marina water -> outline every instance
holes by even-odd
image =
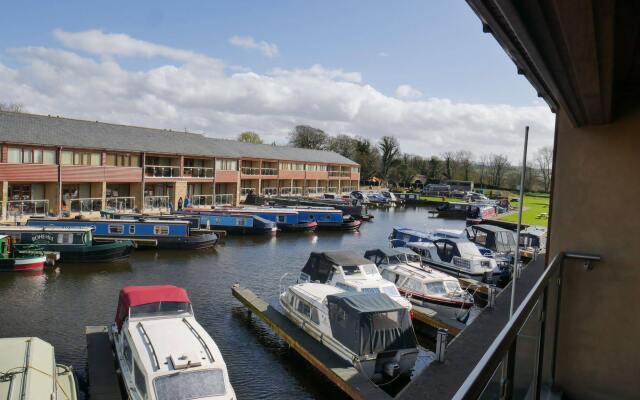
[[[74,366],[80,380],[81,398],[86,397],[87,386],[86,375],[87,355],[84,328],[88,325],[104,325],[113,323],[120,288],[130,285],[171,284],[186,288],[192,301],[196,318],[218,344],[229,369],[230,378],[239,399],[319,399],[342,398],[343,394],[292,350],[257,318],[247,318],[246,310],[231,294],[231,287],[236,281],[275,305],[282,276],[282,286],[296,280],[311,251],[336,250],[352,250],[362,254],[368,249],[388,246],[388,237],[394,224],[424,230],[442,228],[463,229],[464,221],[429,218],[426,208],[398,207],[385,210],[369,210],[375,217],[373,222],[364,223],[360,232],[279,233],[275,237],[257,236],[232,236],[225,239],[214,249],[194,252],[141,250],[135,252],[128,262],[88,265],[61,265],[55,270],[49,269],[42,274],[29,276],[13,273],[0,274],[0,337],[23,336],[37,336],[55,346],[57,362]]]

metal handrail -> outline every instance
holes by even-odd
[[[233,205],[234,203],[234,195],[232,194],[216,194],[214,198],[214,204],[216,205],[220,204],[221,205]]]
[[[168,209],[169,207],[169,196],[145,196],[144,199],[144,207],[153,209],[157,208],[161,209],[163,208]]]
[[[118,210],[131,210],[135,209],[135,197],[129,196],[116,196],[114,197],[106,197],[106,208],[112,208]]]
[[[7,206],[7,215],[39,215],[46,216],[49,210],[49,200],[42,199],[40,200],[11,200],[6,202]],[[39,212],[39,208],[42,208],[42,212]]]
[[[102,210],[102,198],[73,198],[69,200],[69,207],[71,212],[81,212],[79,213],[88,212],[97,212]],[[78,204],[77,208],[73,208],[75,203]]]
[[[192,195],[191,198],[191,203],[190,203],[192,207],[203,207],[210,206],[214,205],[214,195],[208,195],[200,194],[198,195]]]
[[[266,195],[277,195],[278,193],[278,188],[274,187],[271,187],[267,188],[263,188],[263,194]]]
[[[261,171],[262,170],[258,167],[241,167],[241,173],[245,175],[260,175]]]
[[[183,177],[202,178],[214,178],[214,167],[199,167],[185,166],[183,169]]]
[[[152,165],[145,165],[145,177],[180,177],[180,166],[174,166],[168,165],[170,166]]]
[[[456,393],[452,398],[458,400],[479,398],[500,364],[505,358],[515,344],[519,332],[542,294],[546,290],[551,279],[561,267],[565,258],[585,260],[584,262],[599,261],[601,256],[570,252],[566,253],[562,252],[555,256],[511,317],[487,350],[484,355],[467,377]],[[555,360],[556,347],[555,342],[552,356]],[[556,312],[556,328],[560,316]],[[536,388],[536,393],[539,393],[539,381]],[[537,362],[541,364],[542,360],[538,358]],[[544,329],[541,330],[544,335]]]
[[[262,168],[261,169],[261,173],[262,175],[266,175],[273,176],[278,175],[278,169],[276,168],[264,167]]]

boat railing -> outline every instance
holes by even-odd
[[[260,175],[261,171],[262,170],[258,167],[241,167],[241,173],[245,175]]]
[[[558,254],[540,274],[517,307],[511,298],[511,307],[514,311],[479,361],[472,360],[475,366],[471,372],[460,377],[452,378],[458,374],[451,371],[447,388],[439,387],[439,393],[442,398],[445,389],[448,398],[458,399],[503,398],[525,397],[533,399],[538,399],[545,396],[545,392],[554,388],[556,381],[556,362],[561,312],[560,301],[562,297],[563,273],[568,260],[576,260],[582,263],[586,271],[592,270],[594,262],[600,261],[600,256],[596,255],[565,252]],[[417,390],[426,397],[430,397],[429,388],[418,386]],[[405,390],[407,397],[411,397],[411,384]],[[516,273],[516,286],[520,279]],[[428,367],[423,373],[429,373]],[[472,330],[474,325],[466,328]],[[510,290],[510,285],[504,290]],[[570,266],[575,266],[573,261]]]
[[[232,194],[216,194],[214,198],[215,204],[216,205],[234,205],[234,195]]]
[[[180,177],[180,166],[171,166],[149,165],[145,165],[145,177]]]
[[[183,177],[200,178],[214,178],[214,168],[210,167],[183,167]]]
[[[98,212],[102,210],[103,202],[102,198],[74,198],[69,200],[69,211],[76,213],[85,213]]]
[[[146,331],[142,322],[138,322],[137,326],[143,338],[146,343],[145,343],[151,351],[151,352],[153,356],[153,360],[155,363],[155,370],[161,369],[160,368],[160,366],[156,351],[153,345],[153,344],[148,336]]]
[[[135,209],[135,197],[127,196],[118,196],[114,197],[106,197],[106,209],[114,209],[118,211],[131,211]]]
[[[169,200],[169,196],[145,196],[144,201],[145,209],[161,210],[164,209],[168,210],[170,201]]]
[[[7,212],[8,216],[18,216],[22,215],[27,216],[46,216],[49,211],[49,200],[16,200],[12,201],[7,201]]]
[[[278,195],[278,188],[272,187],[268,188],[263,188],[263,195],[268,196],[273,196]]]
[[[273,176],[278,175],[278,169],[276,168],[261,168],[261,174],[264,175]]]
[[[192,195],[191,198],[191,206],[194,207],[209,207],[214,205],[214,195]]]
[[[241,188],[240,191],[242,196],[244,196],[248,195],[252,192],[257,192],[257,189],[252,187],[248,187],[244,188]]]

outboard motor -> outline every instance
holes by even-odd
[[[398,374],[400,367],[400,365],[396,362],[389,362],[385,364],[384,365],[383,370],[385,374],[386,375],[390,377],[394,377]]]

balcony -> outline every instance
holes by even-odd
[[[301,196],[303,193],[303,188],[301,187],[283,187],[279,189],[279,191],[280,195],[285,196]]]
[[[328,176],[331,177],[350,177],[351,175],[349,171],[330,170],[328,172]]]
[[[214,168],[210,167],[183,167],[183,177],[192,178],[207,178],[212,179],[214,176]]]
[[[106,208],[118,211],[133,211],[135,208],[135,197],[124,197],[117,196],[119,197],[110,197],[106,198]]]
[[[85,213],[100,212],[103,208],[102,209],[103,203],[102,198],[75,198],[69,200],[69,211],[75,213]]]
[[[278,174],[278,169],[276,168],[261,168],[261,175],[268,176],[277,176]]]
[[[261,173],[261,169],[257,167],[241,167],[241,173],[244,175],[260,175]]]
[[[191,206],[195,208],[209,208],[214,205],[214,195],[192,195],[190,199],[191,199]]]
[[[272,187],[268,187],[270,188],[263,188],[262,192],[264,196],[277,196],[278,194],[278,188]]]
[[[346,194],[350,194],[351,192],[356,190],[356,187],[352,186],[346,186],[341,188],[341,193]]]
[[[16,201],[7,201],[7,216],[12,216],[16,217],[25,216],[47,216],[49,209],[49,200],[18,200]]]
[[[241,187],[240,192],[242,196],[246,196],[250,194],[251,192],[256,193],[257,191],[257,189],[252,187],[245,187],[247,188],[242,188]]]
[[[334,193],[332,194],[338,193],[338,187],[334,186],[329,186],[331,187],[327,187],[327,193]]]
[[[512,282],[499,294],[490,308],[483,310],[477,318],[440,355],[441,362],[435,362],[413,379],[397,399],[427,398],[432,399],[547,398],[560,398],[555,383],[555,368],[558,349],[558,331],[561,326],[561,310],[559,301],[563,283],[563,270],[568,260],[579,261],[585,268],[585,273],[592,269],[594,263],[600,260],[600,256],[572,253],[559,253],[545,269],[543,257],[532,262],[517,275],[515,298],[511,300]],[[567,265],[566,268],[580,268],[576,265]],[[509,309],[515,310],[510,318]]]
[[[235,196],[232,194],[216,194],[214,198],[215,205],[228,205],[232,206],[235,205],[234,198]]]
[[[176,178],[180,177],[180,166],[173,166],[145,165],[145,177],[158,178]]]
[[[149,210],[158,211],[168,211],[170,202],[169,196],[145,196],[144,201],[144,208]]]
[[[307,187],[306,192],[309,195],[314,195],[323,194],[326,192],[326,188],[324,187]]]

